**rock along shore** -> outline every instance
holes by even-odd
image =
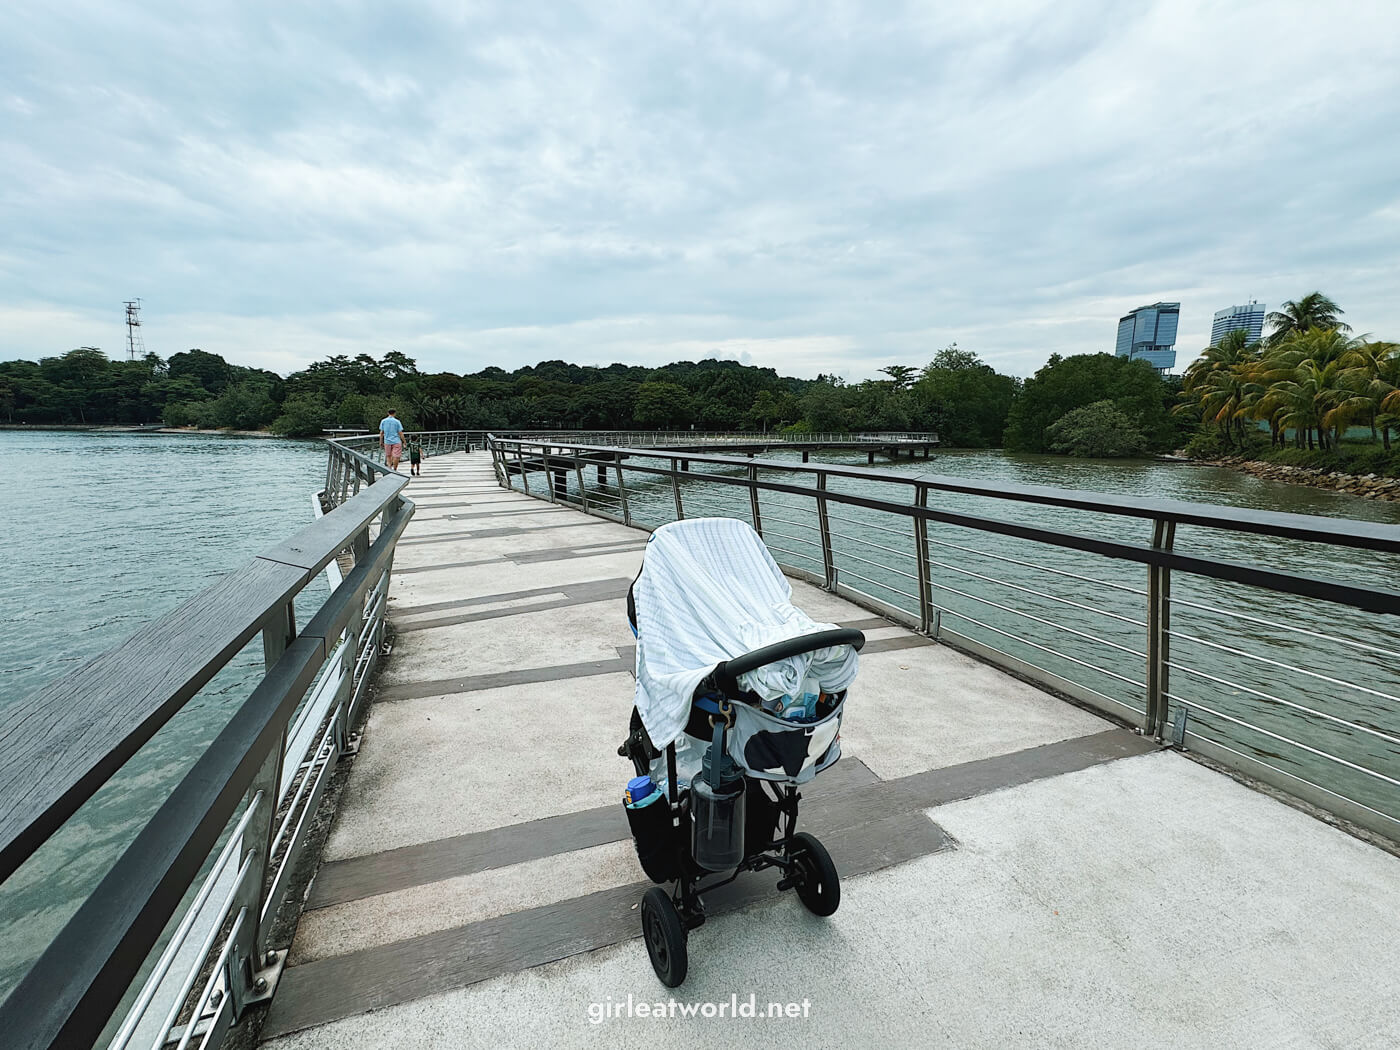
[[[1329,489],[1371,499],[1400,502],[1400,478],[1383,476],[1375,474],[1356,475],[1322,469],[1291,466],[1241,457],[1227,457],[1220,459],[1195,461],[1204,464],[1234,469],[1262,479]]]

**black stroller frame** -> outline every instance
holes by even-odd
[[[770,798],[759,777],[743,777],[748,811],[742,859],[732,873],[713,872],[699,866],[690,852],[691,818],[690,789],[678,790],[676,749],[673,741],[665,749],[667,771],[666,832],[661,842],[649,848],[638,835],[637,846],[643,868],[655,883],[675,883],[671,893],[659,886],[646,891],[641,907],[643,933],[654,969],[664,985],[675,988],[684,981],[688,968],[687,933],[706,922],[703,896],[735,881],[741,873],[780,868],[779,891],[795,890],[804,907],[821,918],[835,913],[840,901],[839,875],[826,849],[814,835],[796,830],[801,793],[795,784],[774,785],[779,798]],[[732,704],[759,704],[759,697],[738,687],[737,676],[776,661],[836,645],[850,645],[859,650],[866,642],[862,631],[840,627],[784,640],[719,664],[694,692],[686,734],[706,740],[720,722],[727,728],[733,725]],[[652,743],[634,707],[628,736],[617,753],[631,760],[639,776],[648,775],[653,760],[662,754]],[[844,701],[844,691],[831,697],[833,708]]]

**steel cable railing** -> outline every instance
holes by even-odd
[[[649,529],[679,517],[723,514],[753,523],[785,569],[876,611],[1177,743],[1282,787],[1393,839],[1400,835],[1400,713],[1400,594],[1381,583],[1311,576],[1252,560],[1255,554],[1272,557],[1268,543],[1372,552],[1400,574],[1400,526],[1244,510],[825,464],[749,460],[703,452],[567,442],[555,435],[546,440],[494,436],[487,441],[501,485]],[[1177,526],[1189,525],[1195,552],[1176,542]],[[1205,625],[1219,619],[1234,625],[1239,641]],[[1147,539],[1128,538],[1135,519],[1150,530]],[[1005,511],[1027,506],[1038,509],[1030,520]]]

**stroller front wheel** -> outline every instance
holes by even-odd
[[[662,984],[670,988],[678,987],[686,978],[688,967],[686,933],[675,905],[664,889],[655,886],[645,893],[640,907],[644,938],[653,967]]]
[[[839,875],[828,852],[819,840],[807,832],[800,832],[793,836],[792,856],[796,864],[799,877],[795,888],[801,902],[812,913],[820,917],[830,916],[838,909],[840,901],[840,888]]]

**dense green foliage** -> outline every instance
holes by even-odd
[[[1111,401],[1105,400],[1072,410],[1046,429],[1046,440],[1051,451],[1075,456],[1101,458],[1141,456],[1148,450],[1148,440],[1140,428]]]
[[[232,365],[216,354],[191,349],[165,362],[152,354],[139,362],[112,361],[89,347],[37,362],[16,361],[0,364],[0,419],[31,424],[115,423],[272,430],[291,436],[310,436],[334,426],[373,429],[389,408],[395,408],[410,430],[502,428],[764,430],[784,428],[816,432],[937,430],[946,445],[981,447],[997,445],[1019,382],[981,363],[974,354],[950,346],[921,371],[909,365],[883,369],[890,378],[850,385],[831,375],[808,380],[779,376],[775,370],[713,359],[649,368],[616,364],[601,368],[550,361],[508,372],[494,366],[470,375],[420,372],[414,360],[400,353],[330,358],[286,377]]]
[[[283,396],[283,380],[274,373],[229,365],[220,356],[197,350],[174,354],[167,363],[153,354],[136,361],[112,361],[96,348],[84,347],[34,362],[20,360],[0,363],[0,415],[5,421],[38,424],[95,423],[148,424],[169,421],[167,406],[189,406],[175,411],[180,425],[197,422],[208,427],[251,428],[268,420]]]
[[[960,350],[954,344],[938,353],[913,387],[915,397],[928,406],[930,429],[937,431],[946,444],[958,447],[983,448],[1000,447],[1012,405],[1021,390],[1021,380],[998,374],[969,351]]]
[[[1391,430],[1400,427],[1400,344],[1347,336],[1350,329],[1337,320],[1344,311],[1320,292],[1314,292],[1268,316],[1275,329],[1260,343],[1248,344],[1243,332],[1230,333],[1208,348],[1185,370],[1181,404],[1173,411],[1199,422],[1201,430],[1186,448],[1195,455],[1252,455],[1291,463],[1364,473],[1376,470],[1400,472],[1400,455],[1392,453]],[[1352,427],[1369,434],[1371,449],[1342,441]]]
[[[1034,452],[1054,451],[1050,428],[1075,410],[1107,401],[1142,439],[1141,452],[1167,451],[1177,444],[1181,436],[1168,411],[1176,396],[1173,379],[1161,377],[1148,363],[1104,353],[1063,358],[1056,354],[1028,381],[1011,407],[1005,437],[1006,448]]]

